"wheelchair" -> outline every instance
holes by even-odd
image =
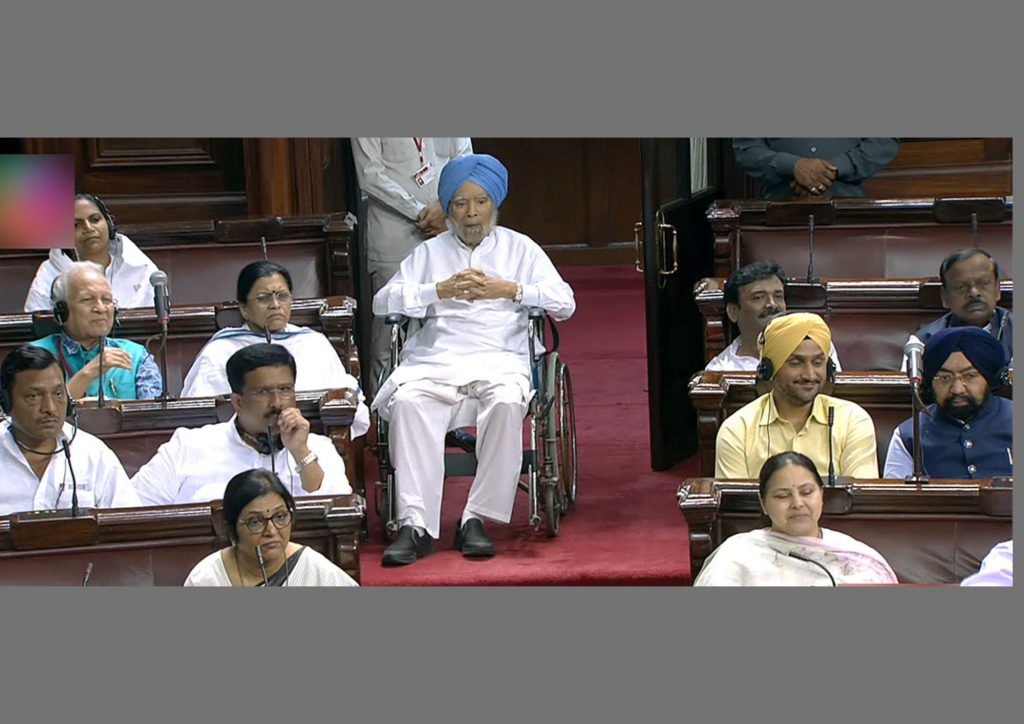
[[[558,535],[561,518],[573,507],[577,494],[577,453],[574,405],[569,367],[559,358],[557,327],[550,321],[552,347],[547,349],[545,335],[548,318],[542,307],[529,307],[528,312],[528,332],[532,393],[527,412],[530,446],[525,445],[518,489],[528,492],[529,520],[535,531],[545,522],[548,537]],[[374,410],[380,478],[375,484],[374,499],[376,514],[384,519],[383,537],[386,542],[394,538],[399,529],[395,488],[395,470],[390,458],[389,423]],[[410,318],[400,314],[387,315],[385,322],[390,331],[391,346],[389,360],[380,374],[378,390],[397,365]],[[449,452],[446,447],[444,477],[471,477],[476,473],[477,459],[474,452]]]

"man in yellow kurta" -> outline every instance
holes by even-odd
[[[718,433],[716,444],[716,477],[728,479],[757,479],[762,464],[772,455],[787,450],[794,450],[810,457],[823,478],[827,478],[829,467],[829,407],[834,411],[831,435],[835,475],[859,478],[878,478],[878,467],[874,425],[868,413],[856,403],[821,394],[821,388],[827,377],[828,351],[831,347],[831,332],[819,315],[808,313],[798,313],[772,319],[759,340],[760,358],[759,374],[771,381],[771,391],[748,404],[726,419]]]

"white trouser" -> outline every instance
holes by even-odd
[[[493,382],[479,381],[459,387],[427,380],[418,380],[401,385],[388,402],[389,433],[395,477],[399,525],[412,525],[424,528],[434,539],[439,537],[444,467],[444,439],[447,431],[455,427],[476,424],[477,430],[476,450],[478,465],[464,511],[489,519],[505,523],[510,521],[522,463],[522,441],[523,421],[528,407],[522,386],[517,378]]]
[[[385,323],[385,317],[373,315],[371,330],[370,357],[369,356],[371,374],[367,399],[371,401],[378,391],[377,381],[384,366],[390,356],[390,328]],[[373,297],[391,279],[400,267],[400,262],[368,260],[367,264],[371,287],[371,306]],[[420,319],[410,319],[406,335],[410,335],[417,330],[420,324]]]

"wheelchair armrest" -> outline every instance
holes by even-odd
[[[405,325],[409,320],[408,316],[398,313],[394,313],[386,315],[385,322],[386,325]]]
[[[546,316],[546,312],[543,307],[531,306],[528,309],[528,319],[542,319]]]

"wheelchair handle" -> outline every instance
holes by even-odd
[[[528,319],[543,319],[546,314],[544,308],[536,306],[529,306],[528,309]]]
[[[409,319],[407,316],[399,313],[393,313],[387,315],[385,319],[385,325],[404,325]]]

